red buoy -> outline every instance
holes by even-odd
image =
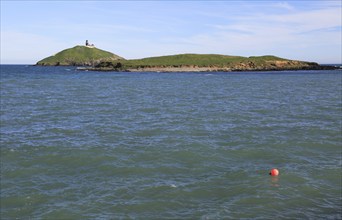
[[[274,176],[278,176],[279,174],[279,173],[278,169],[275,169],[275,168],[271,170],[269,174],[269,175]]]

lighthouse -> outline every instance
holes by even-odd
[[[88,40],[86,40],[85,45],[86,47],[93,48],[95,47],[94,44],[89,44]]]

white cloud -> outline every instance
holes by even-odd
[[[294,7],[287,2],[276,2],[278,3],[274,3],[273,6],[273,7],[277,7],[283,9],[289,10],[291,11],[295,10],[295,7]]]
[[[202,47],[204,48],[226,54],[250,56],[254,55],[273,54],[289,58],[305,60],[312,59],[312,61],[325,62],[327,57],[335,56],[334,62],[340,62],[341,58],[341,51],[335,48],[341,48],[341,17],[340,8],[323,8],[325,9],[300,12],[296,11],[291,11],[285,14],[266,14],[256,13],[249,16],[231,18],[227,25],[219,24],[208,25],[212,28],[214,32],[195,35],[187,39],[182,40],[186,42],[199,45],[206,45]],[[305,56],[305,51],[310,51],[310,54]]]
[[[341,26],[341,10],[338,8],[328,8],[330,9],[317,10],[305,12],[300,12],[291,14],[283,15],[273,15],[264,17],[266,20],[275,21],[287,24],[296,24],[291,27],[299,31],[310,31],[325,28],[332,27]]]

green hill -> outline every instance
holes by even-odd
[[[169,72],[200,71],[247,71],[270,70],[285,70],[308,69],[315,69],[319,68],[319,64],[314,63],[292,60],[281,58],[274,56],[255,56],[251,57],[233,56],[210,54],[180,54],[178,55],[162,56],[139,59],[107,62],[102,62],[95,67],[94,70],[100,70],[109,71],[113,70],[124,71],[165,71]]]
[[[75,47],[64,50],[54,55],[37,62],[37,65],[48,66],[56,66],[60,65],[65,66],[93,66],[105,61],[111,61],[124,60],[124,58],[107,51],[101,50],[97,48],[93,47],[81,46],[75,46]]]
[[[222,66],[228,63],[241,61],[246,59],[244,57],[234,56],[221,55],[211,54],[179,54],[177,55],[163,56],[146,58],[133,60],[128,60],[122,63],[127,67],[132,68],[141,67],[166,66],[193,66],[195,65],[200,67],[214,65],[218,65]]]

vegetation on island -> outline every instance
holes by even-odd
[[[48,66],[60,66],[58,65],[65,66],[94,66],[102,62],[111,61],[123,60],[124,58],[107,51],[101,50],[92,46],[75,46],[75,47],[64,50],[54,55],[37,62],[37,65]]]
[[[302,69],[318,69],[320,66],[316,63],[291,60],[268,55],[269,56],[255,56],[251,57],[233,56],[210,54],[178,54],[180,55],[163,56],[129,60],[124,60],[117,62],[102,62],[89,70],[116,71],[168,71],[172,72],[181,71],[181,72],[188,71],[245,71],[278,70],[283,70],[287,69],[291,70]]]
[[[62,51],[54,55],[37,62],[37,65],[48,66],[86,66],[86,68],[79,68],[82,70],[109,71],[136,71],[140,72],[144,71],[167,72],[220,71],[256,71],[279,70],[303,70],[326,69],[330,69],[333,67],[321,66],[316,63],[291,60],[269,55],[265,56],[254,56],[248,57],[211,54],[183,54],[163,56],[127,60],[110,52],[98,49],[92,43],[91,45],[87,40],[85,46],[77,46]]]

